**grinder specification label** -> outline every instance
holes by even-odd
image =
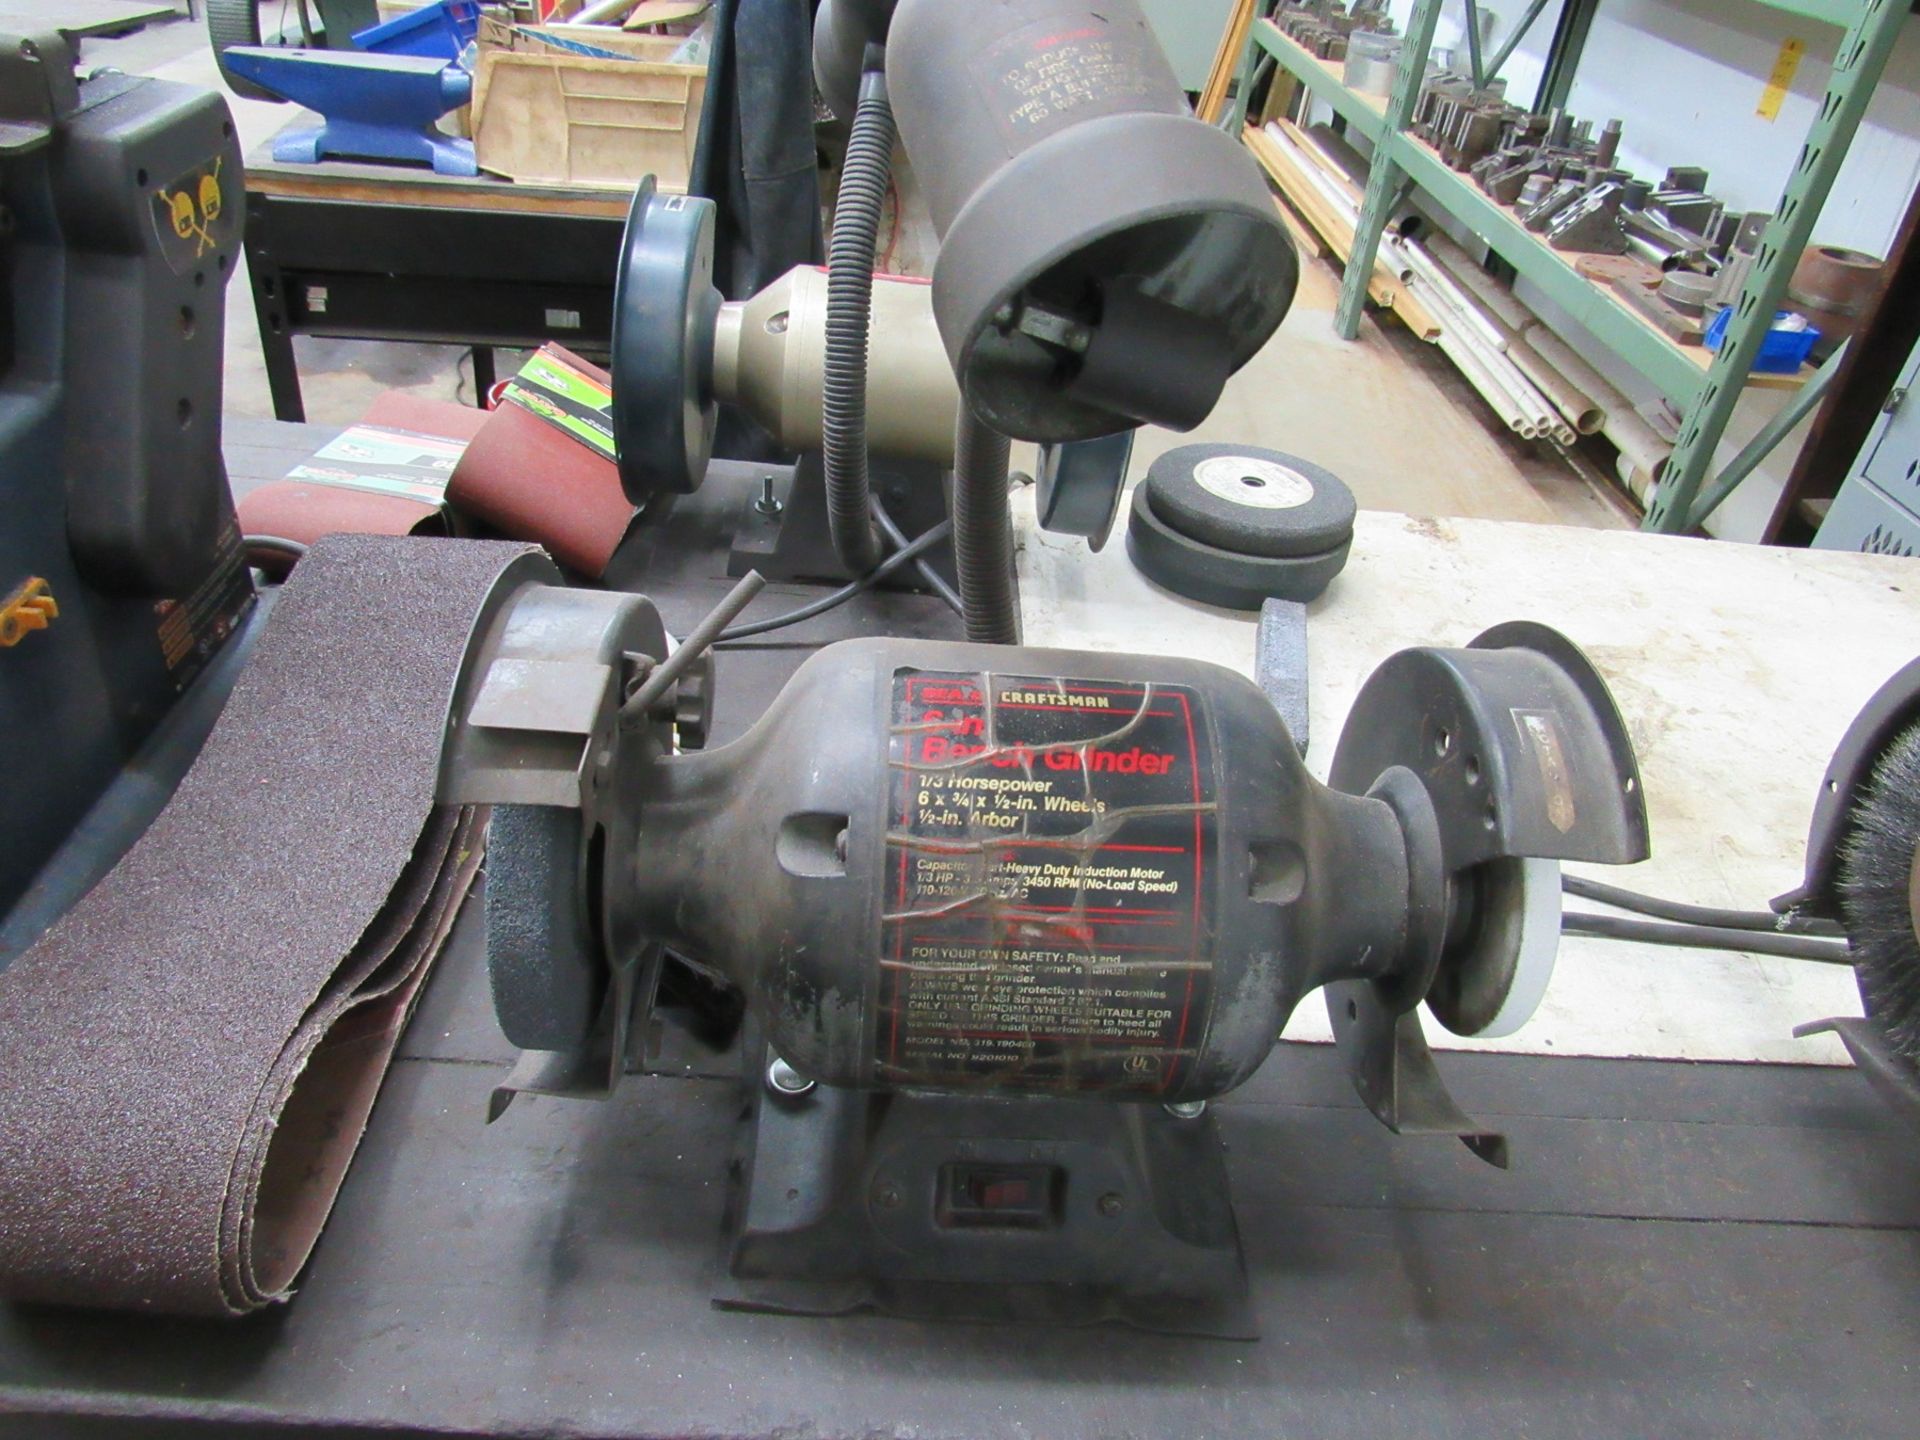
[[[1214,777],[1203,699],[1185,686],[901,669],[890,687],[890,801],[875,1078],[889,1084],[936,1083],[1157,1093],[1173,1086],[1201,1044],[1212,996],[1210,888],[1217,868]]]

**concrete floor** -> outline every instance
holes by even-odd
[[[1331,330],[1338,274],[1324,261],[1307,260],[1293,310],[1271,343],[1232,381],[1212,417],[1189,436],[1145,429],[1134,447],[1136,474],[1168,448],[1190,441],[1230,440],[1289,451],[1326,467],[1348,481],[1363,507],[1427,516],[1458,516],[1624,529],[1632,523],[1596,467],[1508,432],[1438,350],[1415,339],[1394,322],[1366,321],[1358,343],[1341,342]],[[358,418],[375,395],[390,388],[472,403],[471,364],[463,352],[447,347],[300,338],[296,342],[309,420],[342,424]],[[192,84],[220,84],[201,23],[182,17],[118,39],[85,41],[82,60]],[[248,293],[237,286],[229,292],[226,414],[273,418]],[[251,150],[289,121],[289,107],[229,97],[245,149]],[[261,7],[269,29],[278,20],[278,5]]]

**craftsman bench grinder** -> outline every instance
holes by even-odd
[[[646,599],[560,588],[550,566],[526,560],[483,620],[451,718],[442,800],[494,806],[486,917],[493,998],[505,1034],[526,1053],[499,1092],[604,1097],[625,1069],[646,1067],[664,993],[694,981],[738,1002],[749,1104],[727,1221],[720,1304],[794,1312],[1128,1321],[1148,1328],[1251,1336],[1245,1273],[1210,1101],[1248,1079],[1306,993],[1324,987],[1343,1061],[1367,1106],[1396,1132],[1458,1136],[1487,1161],[1506,1163],[1505,1139],[1460,1112],[1437,1075],[1415,1009],[1464,1034],[1509,1034],[1538,1003],[1558,941],[1557,862],[1640,860],[1649,846],[1629,740],[1600,677],[1567,641],[1538,625],[1503,625],[1464,649],[1403,651],[1366,683],[1324,786],[1310,777],[1268,697],[1238,674],[1190,660],[901,639],[849,640],[812,656],[745,738],[698,752],[707,681],[701,657],[729,606],[672,649]],[[969,6],[902,0],[887,41],[894,98],[946,239],[929,297],[951,375],[911,372],[959,429],[1079,442],[1147,420],[1196,424],[1228,375],[1272,333],[1292,296],[1293,259],[1262,183],[1231,139],[1193,120],[1133,1],[997,0]],[[748,399],[746,351],[795,345],[793,288],[727,312],[700,290],[703,203],[641,195],[623,285],[625,436],[657,428],[628,458],[658,463],[679,444],[696,472],[713,390]],[[825,6],[822,34],[877,38],[890,4]],[[879,322],[874,390],[909,383]],[[665,326],[681,373],[626,348]],[[646,420],[631,402],[670,380],[678,403]],[[965,456],[955,462],[955,530],[969,504]]]

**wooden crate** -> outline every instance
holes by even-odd
[[[610,60],[547,50],[487,49],[480,54],[474,101],[476,160],[482,169],[516,181],[629,189],[644,175],[654,174],[662,191],[683,192],[687,187],[706,83],[705,67],[666,64],[650,60]],[[613,50],[619,31],[594,42]]]
[[[632,34],[608,25],[583,25],[555,22],[534,26],[517,26],[483,12],[478,39],[482,57],[488,49],[508,49],[533,54],[554,54],[563,52],[541,41],[543,35],[648,61],[670,63],[674,54],[684,42],[684,36]]]

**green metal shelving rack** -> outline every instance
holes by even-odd
[[[1366,301],[1366,286],[1386,224],[1411,188],[1470,229],[1511,266],[1641,374],[1683,412],[1673,455],[1647,506],[1644,529],[1673,533],[1692,531],[1705,515],[1697,503],[1704,485],[1723,500],[1727,486],[1707,484],[1714,455],[1753,364],[1910,7],[1907,0],[1741,0],[1845,29],[1824,96],[1736,306],[1726,342],[1704,369],[1564,260],[1408,131],[1442,8],[1441,0],[1418,0],[1405,31],[1400,68],[1383,112],[1355,93],[1272,24],[1267,3],[1250,36],[1232,123],[1238,134],[1257,61],[1263,53],[1331,107],[1373,144],[1371,167],[1335,318],[1339,335],[1354,340]]]

